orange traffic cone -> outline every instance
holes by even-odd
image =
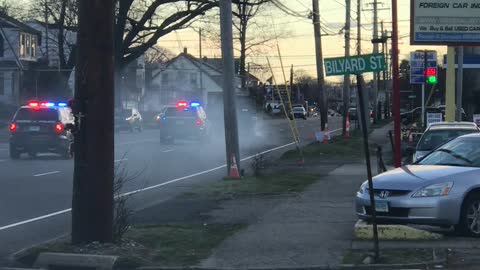
[[[348,116],[347,115],[346,122],[346,129],[345,138],[348,138],[346,139],[350,138],[350,121]]]
[[[328,144],[329,140],[329,135],[328,124],[326,124],[325,127],[324,131],[323,144]]]
[[[230,177],[235,178],[240,178],[240,173],[239,175],[238,167],[236,161],[235,156],[236,155],[232,154],[232,161],[230,169]]]

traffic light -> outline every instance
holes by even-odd
[[[425,71],[425,79],[427,84],[436,84],[437,82],[437,68],[427,68]]]

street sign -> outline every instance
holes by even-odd
[[[424,52],[419,51],[415,51],[410,53],[410,84],[425,84],[425,67]],[[427,52],[427,69],[435,69],[436,74],[437,62],[437,54],[435,51]]]
[[[473,123],[474,121],[477,125],[478,126],[480,127],[480,114],[474,114],[473,117]]]
[[[478,0],[419,0],[411,0],[411,45],[473,45],[480,42],[480,4]]]
[[[385,58],[383,54],[370,54],[368,55],[362,55],[349,57],[327,58],[324,60],[325,64],[325,68],[326,76],[331,76],[353,74],[360,74],[370,72],[378,72],[382,71],[386,69]]]
[[[427,113],[427,126],[433,123],[442,122],[443,120],[443,114],[441,113]]]

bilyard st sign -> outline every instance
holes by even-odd
[[[475,43],[480,43],[480,0],[411,0],[411,45],[475,45]]]
[[[363,55],[348,57],[328,58],[324,59],[326,76],[332,76],[352,74],[360,74],[370,72],[378,72],[382,71],[386,69],[385,58],[383,54],[370,54],[368,55]]]

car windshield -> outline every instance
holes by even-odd
[[[25,108],[21,108],[17,113],[15,117],[15,121],[57,121],[58,119],[58,114],[56,110],[57,109],[45,108],[35,109]]]
[[[457,166],[476,167],[480,167],[480,138],[462,137],[464,138],[458,138],[452,141],[447,143],[429,155],[418,163],[420,165],[442,165]]]
[[[475,129],[468,129],[445,129],[431,130],[426,132],[421,139],[417,147],[417,151],[431,151],[446,142],[456,138],[463,135],[474,133],[479,131]]]
[[[302,112],[305,110],[301,107],[296,107],[292,109],[294,110],[292,111],[298,112]]]

